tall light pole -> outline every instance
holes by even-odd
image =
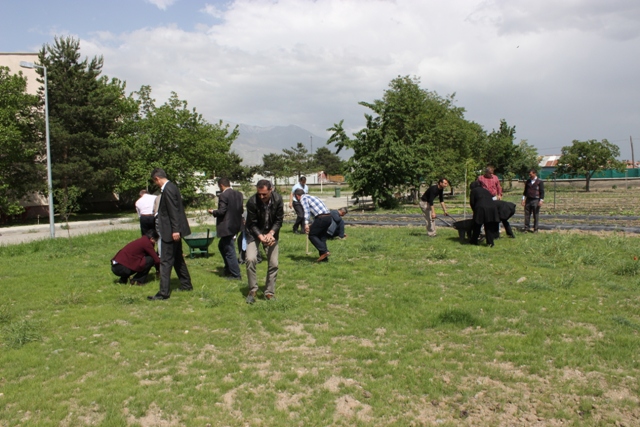
[[[48,183],[49,218],[50,224],[50,238],[55,238],[54,206],[53,201],[52,176],[51,160],[50,139],[49,122],[48,99],[47,71],[46,66],[38,65],[32,62],[21,61],[20,64],[21,67],[30,69],[39,68],[43,69],[44,83],[45,105],[46,142],[47,163]]]

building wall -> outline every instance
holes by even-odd
[[[13,74],[17,74],[20,72],[27,77],[27,92],[31,94],[37,94],[38,88],[42,85],[36,81],[39,77],[35,69],[29,69],[20,67],[20,62],[23,61],[37,63],[38,57],[37,53],[0,53],[0,66],[5,66],[9,68]]]

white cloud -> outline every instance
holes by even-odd
[[[166,10],[169,6],[173,5],[176,1],[177,0],[145,0],[146,2],[151,4],[157,7],[162,10]]]
[[[481,1],[467,0],[452,2],[401,0],[237,0],[220,7],[208,5],[202,11],[212,19],[209,26],[201,24],[189,31],[173,26],[146,28],[123,34],[102,34],[82,39],[83,55],[104,55],[106,74],[126,80],[130,91],[149,83],[155,98],[162,102],[172,90],[211,120],[218,118],[261,126],[295,124],[320,134],[335,122],[345,118],[345,127],[355,129],[363,125],[366,109],[357,103],[380,98],[391,79],[399,75],[418,75],[424,87],[445,95],[456,91],[459,104],[467,109],[467,116],[489,129],[497,127],[502,117],[517,127],[519,137],[539,146],[562,146],[581,136],[615,139],[614,132],[633,133],[630,110],[638,113],[637,100],[640,93],[631,70],[637,70],[637,60],[629,53],[639,51],[636,1],[569,0],[565,2],[512,0]],[[617,128],[610,126],[615,113]]]

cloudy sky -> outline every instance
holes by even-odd
[[[640,148],[640,1],[632,0],[293,0],[1,0],[0,52],[35,52],[58,35],[80,38],[82,56],[104,56],[104,74],[126,81],[129,92],[150,84],[155,98],[162,103],[173,90],[212,122],[218,119],[258,126],[295,124],[325,138],[329,126],[344,118],[346,128],[355,131],[363,126],[366,109],[357,102],[380,99],[392,78],[407,75],[420,77],[422,87],[444,96],[455,92],[458,106],[466,108],[466,118],[482,125],[488,132],[498,127],[501,118],[516,126],[516,137],[536,146],[540,154],[556,154],[573,140],[606,139],[620,146],[623,158],[630,158],[630,135]]]

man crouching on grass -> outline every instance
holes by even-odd
[[[116,275],[120,277],[119,283],[125,284],[129,281],[129,277],[135,273],[134,277],[130,281],[130,285],[143,285],[146,283],[148,274],[151,268],[155,265],[156,271],[159,271],[160,260],[154,249],[154,245],[158,240],[158,233],[154,230],[148,230],[142,237],[131,242],[123,248],[112,258],[111,263],[112,272]]]

